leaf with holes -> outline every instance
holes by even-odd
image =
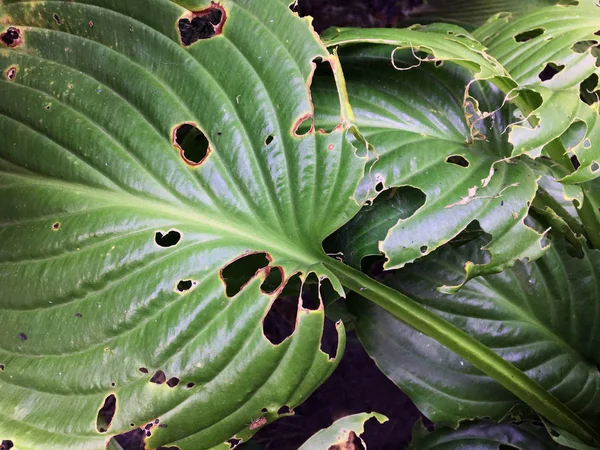
[[[419,421],[413,430],[413,440],[409,450],[431,450],[435,449],[454,450],[464,449],[491,450],[557,450],[565,448],[553,442],[541,423],[524,422],[520,424],[497,424],[487,421],[464,424],[456,430],[449,428],[440,428],[430,433]]]
[[[469,264],[466,268],[466,280],[483,273],[498,272],[513,264],[516,259],[537,259],[543,252],[542,235],[528,227],[523,222],[538,188],[539,173],[535,167],[519,159],[504,161],[510,154],[510,147],[503,132],[509,120],[506,111],[499,111],[488,118],[479,118],[470,124],[464,114],[463,93],[473,77],[468,71],[455,66],[422,65],[405,72],[398,72],[390,61],[390,48],[382,46],[343,49],[341,56],[349,95],[361,132],[376,150],[370,159],[375,163],[361,183],[356,197],[372,197],[388,187],[408,186],[419,190],[411,193],[391,191],[382,195],[392,199],[375,204],[376,211],[363,212],[348,226],[357,232],[337,233],[348,262],[359,268],[362,257],[382,251],[388,259],[385,269],[398,268],[433,251],[456,236],[474,221],[494,237],[487,247],[491,255],[490,263],[482,265]],[[317,127],[331,128],[336,121],[337,92],[328,80],[317,77],[313,86]],[[502,105],[503,96],[488,85],[471,87],[472,97],[490,110]],[[393,65],[409,66],[412,58],[411,53],[396,52]],[[485,136],[486,140],[471,140],[474,133]]]
[[[578,163],[577,170],[561,179],[566,183],[581,183],[600,176],[600,148],[598,136],[600,136],[600,122],[598,118],[597,103],[591,106],[580,99],[581,84],[593,76],[592,90],[597,90],[599,67],[593,49],[598,37],[597,33],[600,28],[600,8],[595,1],[582,0],[539,9],[515,19],[501,15],[494,17],[473,33],[488,49],[489,54],[501,63],[519,85],[519,89],[533,91],[541,96],[541,104],[531,113],[536,123],[525,122],[513,128],[510,141],[514,146],[512,155],[526,153],[536,157],[544,150],[558,159],[560,152],[577,157]],[[573,127],[582,128],[579,138],[565,148],[556,148],[554,140]]]
[[[436,285],[453,284],[462,277],[462,268],[465,261],[474,261],[481,257],[477,240],[459,247],[447,246],[418,262],[398,271],[385,273],[381,276],[385,283],[420,301],[423,305],[457,325],[519,368],[583,417],[592,418],[600,415],[600,308],[597,301],[600,288],[600,252],[582,247],[582,259],[569,255],[571,247],[561,234],[553,235],[553,244],[543,257],[533,263],[518,262],[515,267],[498,274],[473,279],[456,294],[444,294],[435,289]],[[356,327],[360,340],[381,369],[410,396],[424,414],[435,422],[453,425],[464,419],[487,417],[497,420],[501,419],[520,403],[518,399],[463,359],[426,336],[398,321],[381,309],[354,296],[349,309],[357,318]]]
[[[314,435],[301,446],[299,450],[331,449],[336,450],[341,450],[353,448],[360,448],[367,449],[366,445],[360,437],[364,431],[364,426],[366,422],[374,418],[378,423],[382,424],[388,421],[387,417],[377,413],[362,413],[348,416],[337,420],[329,427],[320,431]],[[354,443],[358,440],[358,444]]]
[[[2,42],[0,66],[7,79],[0,84],[0,267],[2,323],[0,330],[0,439],[10,440],[17,449],[104,449],[114,435],[138,435],[148,448],[163,446],[184,449],[228,448],[277,418],[281,406],[296,407],[334,370],[344,347],[344,331],[340,325],[338,357],[333,359],[319,349],[325,314],[318,300],[312,311],[294,302],[291,337],[274,336],[264,325],[285,282],[295,274],[328,277],[339,291],[341,283],[320,263],[327,258],[319,244],[360,209],[353,196],[365,163],[345,138],[345,132],[296,134],[297,124],[313,112],[308,88],[314,59],[330,57],[306,20],[301,20],[280,0],[206,2],[130,1],[96,0],[61,2],[5,1],[0,3]],[[223,276],[232,261],[243,258],[254,271]],[[265,261],[251,261],[255,253]]]

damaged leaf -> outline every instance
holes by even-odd
[[[389,60],[392,49],[382,46],[343,49],[341,55],[349,96],[362,134],[375,149],[371,156],[372,166],[361,183],[357,198],[378,196],[376,184],[380,183],[393,191],[381,195],[391,201],[381,200],[376,212],[364,210],[339,233],[342,252],[349,258],[345,260],[359,268],[362,257],[382,252],[387,258],[385,269],[399,268],[435,250],[455,237],[475,220],[492,238],[486,248],[490,255],[490,262],[482,265],[469,264],[466,268],[465,281],[480,274],[499,272],[519,259],[536,259],[543,254],[542,235],[524,224],[524,219],[537,192],[540,175],[527,161],[519,159],[508,160],[511,151],[504,130],[509,120],[508,111],[500,110],[488,117],[466,119],[463,93],[473,77],[468,71],[455,66],[437,66],[425,64],[407,71],[398,72]],[[336,100],[335,93],[315,83],[314,98],[318,126],[334,121]],[[480,105],[496,110],[502,103],[503,95],[489,85],[472,85],[471,95]],[[425,201],[409,214],[401,214],[398,208],[405,194],[393,190],[399,186],[416,188],[425,196]],[[409,66],[413,57],[410,51],[395,53],[393,64],[397,66]],[[475,133],[483,137],[473,140]]]
[[[376,419],[380,425],[388,421],[387,417],[377,413],[363,413],[345,417],[336,421],[329,427],[318,432],[314,435],[301,446],[299,450],[311,450],[322,449],[327,450],[332,448],[343,450],[347,448],[355,448],[355,447],[344,446],[350,439],[359,438],[364,450],[368,449],[366,445],[359,436],[364,432],[364,424],[371,419]]]
[[[19,75],[0,85],[0,281],[0,338],[1,436],[20,450],[104,449],[113,436],[142,428],[147,448],[209,449],[232,439],[248,440],[260,426],[277,419],[280,406],[296,407],[333,372],[344,350],[344,328],[338,325],[339,346],[335,360],[319,349],[325,319],[322,306],[309,311],[296,301],[297,319],[292,335],[276,346],[263,334],[263,322],[281,290],[267,293],[260,288],[270,271],[253,272],[235,296],[229,297],[220,271],[237,258],[263,251],[274,274],[328,277],[339,292],[341,283],[321,264],[328,259],[320,247],[321,241],[355,214],[360,207],[352,196],[363,173],[364,161],[346,139],[344,130],[294,137],[291,130],[297,119],[312,111],[308,87],[314,59],[330,57],[307,22],[300,19],[280,0],[222,2],[228,18],[220,36],[182,46],[177,23],[206,6],[206,2],[185,2],[190,11],[169,1],[1,2],[2,32],[19,23],[22,44],[0,52],[0,68],[19,67]],[[117,405],[109,411],[104,400],[111,395]],[[276,137],[268,148],[263,145],[268,134]],[[112,421],[100,422],[105,412]]]
[[[473,279],[456,294],[444,294],[435,289],[436,285],[453,285],[461,278],[464,262],[480,259],[477,240],[459,247],[447,246],[418,262],[398,271],[383,274],[381,278],[385,283],[416,299],[429,309],[449,320],[519,368],[583,417],[592,418],[600,415],[600,332],[600,310],[597,306],[597,293],[600,288],[600,252],[582,247],[581,259],[570,255],[570,244],[557,232],[551,236],[554,242],[545,255],[535,262],[521,262],[497,275],[489,275]],[[357,318],[355,324],[360,340],[381,369],[412,398],[422,412],[434,422],[454,426],[462,420],[483,417],[499,420],[521,401],[460,357],[430,338],[396,320],[380,308],[353,295],[349,311]]]

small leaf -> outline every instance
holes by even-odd
[[[374,418],[381,424],[387,422],[388,418],[378,413],[363,413],[345,417],[336,421],[329,427],[320,431],[315,434],[301,446],[299,450],[311,450],[337,448],[338,445],[340,449],[350,448],[343,445],[355,436],[360,439],[360,435],[364,432],[364,423],[373,418]],[[366,449],[366,444],[361,440],[362,446]]]

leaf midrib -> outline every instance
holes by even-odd
[[[320,255],[311,248],[303,250],[291,240],[295,236],[282,234],[281,230],[266,228],[250,216],[246,215],[240,220],[234,220],[217,210],[202,209],[196,204],[194,209],[190,208],[175,208],[163,201],[154,199],[151,201],[130,193],[104,190],[76,183],[69,183],[47,178],[27,176],[23,174],[10,174],[17,178],[26,179],[28,184],[44,186],[50,185],[71,192],[76,191],[80,192],[84,191],[89,197],[102,199],[103,203],[108,199],[113,206],[163,212],[167,216],[176,218],[183,223],[187,223],[195,227],[202,225],[208,226],[213,230],[218,230],[223,237],[231,235],[239,239],[242,243],[255,245],[255,251],[271,251],[281,255],[285,255],[296,261],[310,266],[321,261],[325,255]]]

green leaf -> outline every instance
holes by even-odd
[[[540,175],[535,167],[520,160],[503,161],[511,152],[503,131],[508,122],[507,113],[501,110],[489,118],[473,118],[470,124],[465,117],[464,93],[473,76],[467,71],[452,65],[440,67],[425,64],[405,72],[396,71],[390,60],[391,48],[382,46],[364,46],[345,50],[341,55],[349,95],[361,133],[376,150],[371,159],[374,163],[360,186],[357,197],[371,197],[387,187],[408,186],[419,189],[426,198],[419,204],[418,192],[382,194],[393,200],[376,203],[369,211],[363,211],[347,227],[350,231],[340,233],[341,248],[350,264],[359,267],[361,258],[382,252],[387,256],[386,269],[399,268],[433,251],[455,237],[475,220],[493,237],[487,248],[492,256],[488,265],[467,265],[465,281],[480,274],[498,272],[512,265],[516,259],[536,259],[544,252],[541,243],[542,236],[525,225],[523,221],[537,190]],[[336,117],[336,96],[329,84],[317,78],[313,91],[317,126],[331,126]],[[481,105],[493,110],[502,104],[502,95],[491,86],[471,87],[471,96]],[[397,52],[393,63],[397,66],[411,66],[412,54]]]
[[[294,135],[296,122],[312,111],[308,85],[313,59],[330,57],[306,20],[300,20],[281,0],[226,0],[213,36],[184,46],[177,30],[193,13],[167,0],[36,2],[6,0],[0,4],[1,32],[12,47],[1,47],[0,120],[0,303],[2,322],[0,329],[0,439],[11,439],[17,449],[104,449],[112,436],[150,424],[147,447],[171,446],[196,450],[219,446],[233,437],[246,440],[261,426],[276,419],[281,405],[297,406],[332,373],[344,349],[344,327],[338,327],[340,342],[336,361],[319,350],[325,313],[299,306],[295,334],[274,346],[263,333],[263,320],[278,295],[260,290],[266,271],[261,271],[234,297],[228,298],[219,272],[233,260],[253,252],[268,252],[271,269],[281,268],[286,279],[296,273],[328,277],[340,292],[340,282],[319,262],[326,259],[320,242],[360,209],[352,196],[363,173],[364,159],[356,156],[344,133]],[[110,394],[116,396],[116,411],[106,433],[96,428],[98,412]],[[188,149],[199,141],[178,135],[185,123],[210,144],[202,161],[193,159],[202,148]],[[189,0],[181,3],[200,11],[210,3]],[[169,383],[150,382],[157,374],[165,376]]]
[[[364,431],[364,424],[370,419],[375,418],[381,425],[389,420],[387,417],[377,413],[362,413],[348,416],[334,422],[331,426],[316,433],[303,444],[299,450],[307,450],[328,449],[333,446],[338,445],[343,446],[349,439],[352,433],[359,437]],[[362,442],[364,448],[367,448],[364,442]]]
[[[545,387],[549,392],[582,416],[590,418],[600,414],[600,332],[600,309],[597,304],[600,287],[600,252],[582,247],[583,259],[570,256],[562,235],[555,235],[553,244],[542,258],[533,263],[521,262],[500,274],[484,276],[471,280],[456,294],[450,295],[439,292],[435,287],[441,284],[453,285],[461,278],[465,261],[474,261],[481,257],[476,240],[461,247],[447,246],[418,262],[398,271],[383,276],[385,283],[416,299],[430,310],[452,322]],[[349,309],[357,318],[355,325],[360,340],[385,374],[407,393],[425,415],[435,422],[455,426],[460,420],[485,417],[499,420],[519,403],[518,399],[463,359],[421,333],[395,319],[381,309],[354,296]]]
[[[418,6],[414,10],[409,11],[408,18],[412,21],[421,23],[425,22],[441,22],[456,23],[462,26],[475,26],[480,25],[486,21],[490,16],[500,13],[510,13],[514,15],[520,15],[544,6],[549,6],[557,3],[557,0],[502,0],[491,2],[484,0],[427,0],[422,6]]]
[[[456,430],[449,428],[440,428],[430,433],[420,421],[413,429],[413,440],[409,449],[414,450],[453,450],[457,449],[490,450],[512,449],[527,450],[548,450],[565,448],[554,443],[542,425],[537,426],[528,421],[521,424],[497,424],[487,421],[479,421],[479,422],[463,424]]]
[[[563,182],[580,183],[600,176],[600,123],[596,104],[590,107],[580,99],[580,84],[593,74],[598,74],[597,57],[592,52],[593,45],[578,43],[597,40],[596,33],[600,27],[600,9],[594,1],[583,0],[569,6],[560,5],[540,9],[512,20],[499,14],[473,33],[488,49],[489,54],[502,64],[522,89],[529,89],[541,95],[543,103],[532,112],[539,124],[515,126],[511,134],[511,141],[514,145],[513,155],[527,153],[537,157],[544,147],[560,136],[575,124],[581,123],[586,129],[579,141],[565,149],[569,155],[576,155],[581,165],[574,173],[563,178]],[[552,63],[558,72],[548,80],[541,80],[542,71]]]

